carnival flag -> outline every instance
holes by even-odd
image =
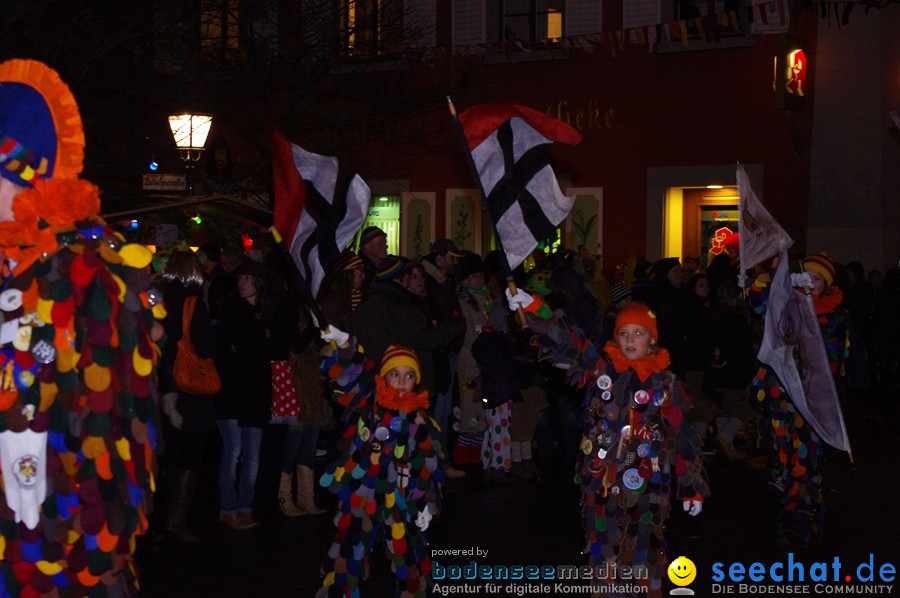
[[[765,209],[753,191],[749,178],[742,166],[738,165],[736,174],[739,193],[740,212],[739,225],[739,255],[741,272],[745,271],[774,256],[789,248],[794,243],[790,236]]]
[[[367,214],[370,197],[370,188],[355,172],[339,165],[337,158],[311,153],[288,141],[279,132],[273,131],[272,154],[275,199],[274,204],[274,227],[283,239],[302,277],[310,286],[312,297],[316,296],[320,285],[330,266],[360,228]]]
[[[459,120],[482,186],[485,199],[510,268],[516,268],[531,252],[541,239],[547,238],[571,210],[574,201],[562,194],[550,163],[550,147],[552,140],[576,146],[582,140],[581,134],[567,124],[530,108],[514,104],[504,103],[478,105],[459,113]]]
[[[787,250],[782,249],[770,289],[765,319],[764,335],[757,358],[772,368],[797,409],[807,422],[825,442],[838,449],[851,452],[849,441],[840,403],[811,295],[793,290],[790,278]]]

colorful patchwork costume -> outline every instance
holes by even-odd
[[[613,343],[606,343],[603,356],[581,331],[560,320],[543,327],[534,341],[554,363],[568,365],[567,380],[585,391],[585,413],[580,462],[575,476],[582,490],[582,514],[591,566],[616,565],[619,571],[626,565],[632,568],[633,583],[645,586],[640,595],[660,596],[668,565],[663,531],[671,510],[672,486],[677,500],[702,501],[709,493],[699,440],[689,418],[690,400],[682,385],[667,368],[670,358],[664,349],[637,360],[628,360]]]
[[[337,350],[322,362],[335,401],[346,408],[341,418],[346,427],[341,442],[344,447],[341,456],[327,467],[319,482],[338,497],[334,539],[323,567],[324,581],[316,597],[360,597],[359,583],[369,577],[369,553],[376,546],[383,546],[397,581],[395,596],[423,598],[429,594],[431,586],[431,566],[426,550],[426,536],[417,525],[426,510],[434,517],[440,513],[440,494],[446,465],[442,455],[432,445],[437,433],[436,424],[428,413],[428,394],[411,392],[401,395],[376,374],[372,361],[357,349],[348,360],[340,359]],[[385,354],[385,365],[398,348],[391,346]]]
[[[99,218],[99,189],[80,178],[84,139],[76,103],[56,72],[32,60],[9,60],[0,67],[0,185],[17,184],[22,190],[12,198],[13,219],[0,223],[0,260],[2,264],[0,352],[0,455],[4,461],[0,509],[0,597],[137,596],[138,578],[132,558],[136,537],[147,530],[146,514],[154,482],[157,418],[155,372],[158,350],[150,334],[161,330],[153,315],[165,316],[159,293],[152,290],[147,266],[153,256],[142,246],[126,243]]]
[[[797,409],[771,367],[762,364],[753,383],[757,389],[757,398],[762,404],[765,420],[770,422],[774,455],[772,469],[772,483],[783,491],[782,508],[777,529],[778,535],[804,545],[823,530],[825,513],[824,498],[822,492],[824,453],[820,438]],[[840,306],[844,296],[839,288],[831,285],[834,276],[832,265],[830,275],[825,277],[829,291],[821,296],[812,295],[833,378],[838,385],[846,376],[845,361],[848,354],[850,333],[848,315]],[[766,272],[755,278],[746,292],[757,313],[764,313],[767,302],[770,274]],[[827,267],[830,262],[822,262]]]

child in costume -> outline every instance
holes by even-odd
[[[824,523],[824,498],[821,490],[824,454],[820,438],[797,409],[792,399],[783,389],[782,384],[771,367],[763,365],[759,370],[754,383],[757,389],[757,398],[762,403],[765,421],[771,422],[771,435],[774,454],[771,484],[783,492],[782,508],[777,529],[779,542],[792,549],[794,544],[805,545],[822,531]],[[801,261],[803,272],[791,274],[792,285],[797,288],[809,287],[825,346],[832,375],[838,388],[846,377],[845,361],[849,351],[849,316],[840,306],[843,300],[841,289],[832,285],[835,273],[834,265],[825,254],[811,254]],[[764,311],[767,302],[769,273],[765,272],[755,278],[747,290],[749,300],[758,313]]]
[[[612,341],[607,342],[601,354],[578,328],[569,328],[565,321],[534,320],[529,326],[539,333],[534,342],[559,366],[567,369],[567,381],[585,390],[585,418],[576,475],[582,494],[582,512],[591,566],[631,565],[635,584],[645,586],[640,595],[660,597],[668,565],[663,531],[671,509],[670,499],[673,483],[676,496],[690,515],[697,516],[709,491],[698,437],[689,418],[690,399],[669,368],[669,353],[657,345],[658,331],[654,313],[645,304],[630,303],[618,313]],[[508,294],[511,308],[530,304],[532,297],[520,291],[515,295]]]
[[[440,513],[440,496],[446,465],[442,454],[436,449],[437,427],[427,410],[429,405],[427,392],[416,392],[421,377],[419,361],[412,349],[391,345],[386,351],[377,374],[357,343],[344,332],[331,327],[321,336],[339,347],[322,364],[335,400],[346,409],[341,418],[346,427],[339,444],[343,446],[342,454],[326,468],[319,483],[338,496],[334,539],[322,569],[325,578],[316,598],[360,596],[359,583],[369,577],[369,554],[373,547],[382,545],[397,580],[395,596],[406,598],[425,598],[432,587],[425,533],[431,519]]]
[[[14,59],[0,64],[0,355],[0,450],[3,491],[0,496],[0,596],[137,596],[137,571],[132,557],[136,536],[145,533],[154,480],[158,428],[156,366],[163,327],[156,319],[166,316],[159,291],[152,288],[148,268],[153,255],[141,245],[127,243],[100,218],[100,189],[81,178],[85,140],[76,100],[57,73],[38,61]]]

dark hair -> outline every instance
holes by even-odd
[[[283,288],[283,284],[279,276],[275,271],[263,264],[249,259],[235,272],[237,276],[249,276],[252,280],[257,292],[257,305],[259,317],[268,317],[274,313],[279,300],[279,296]]]
[[[710,282],[710,278],[706,272],[701,271],[695,273],[691,275],[687,283],[687,288],[691,293],[695,293],[695,288],[698,282],[704,279]]]
[[[167,257],[160,277],[162,282],[169,283],[176,281],[186,288],[195,290],[201,288],[205,280],[202,267],[196,255],[191,251],[176,251]]]

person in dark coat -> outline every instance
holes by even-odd
[[[193,543],[197,539],[187,526],[186,519],[197,486],[198,468],[203,462],[203,456],[209,440],[216,427],[214,395],[199,395],[179,390],[171,372],[178,352],[178,342],[183,336],[183,316],[185,302],[190,297],[197,298],[190,321],[190,338],[198,357],[214,358],[221,348],[221,335],[211,322],[206,304],[200,298],[204,277],[201,265],[192,251],[178,251],[168,257],[160,278],[168,312],[163,322],[167,340],[163,348],[163,364],[160,368],[161,391],[163,411],[168,417],[168,425],[164,426],[166,448],[160,460],[165,466],[161,481],[170,499],[167,511],[166,530],[176,541]]]
[[[421,260],[426,275],[425,282],[425,297],[428,305],[427,310],[436,323],[442,324],[455,319],[461,319],[462,314],[456,292],[456,287],[459,280],[457,273],[459,260],[465,256],[451,239],[438,239],[432,245],[432,251]],[[445,447],[448,442],[448,428],[452,406],[453,382],[456,374],[457,358],[465,338],[461,334],[454,342],[438,348],[433,352],[434,374],[432,393],[433,413],[440,429],[439,440]],[[448,477],[454,477],[458,474],[454,469]]]
[[[248,529],[259,525],[253,514],[254,497],[264,430],[271,420],[272,386],[272,360],[287,360],[291,349],[301,350],[302,346],[295,307],[279,278],[270,268],[249,260],[237,272],[238,297],[227,301],[223,307],[222,325],[224,346],[217,365],[223,378],[223,387],[216,404],[219,429],[223,443],[219,477],[220,493],[220,520],[233,529]],[[239,481],[236,474],[239,460],[241,464]]]
[[[683,269],[678,258],[671,257],[660,260],[654,264],[651,277],[653,285],[648,304],[658,317],[659,343],[667,348],[672,359],[671,370],[683,381],[689,364],[691,348],[691,337],[697,331],[693,329],[690,314],[693,312],[689,295],[682,291],[683,279]]]
[[[421,387],[431,394],[434,390],[435,379],[434,352],[459,341],[465,332],[465,321],[461,316],[438,322],[430,321],[422,310],[417,307],[409,291],[399,282],[406,273],[406,263],[400,258],[389,256],[382,264],[371,292],[353,314],[351,322],[354,333],[364,347],[368,357],[379,363],[387,347],[393,344],[405,346],[415,350],[421,365]]]

